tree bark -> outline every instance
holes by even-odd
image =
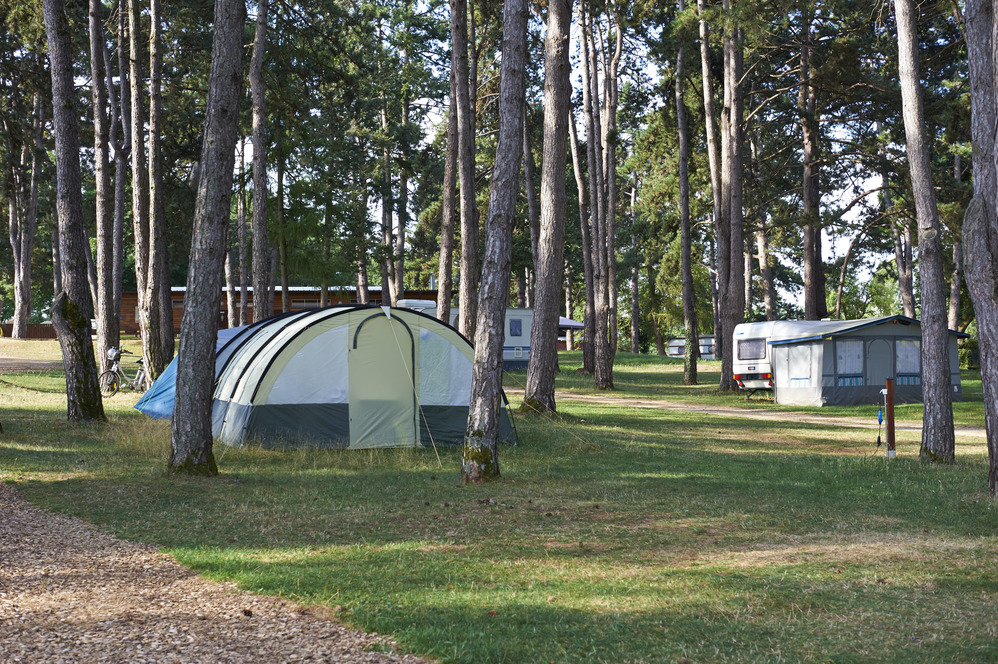
[[[149,341],[154,350],[151,354],[151,362],[146,365],[146,375],[147,387],[163,371],[173,354],[173,333],[166,250],[166,238],[162,194],[161,142],[160,135],[162,59],[160,52],[161,33],[160,10],[160,0],[150,0],[150,28],[149,45],[150,65],[149,94],[150,98],[148,135],[149,221],[149,241],[147,287],[146,299],[150,309],[151,334],[156,335]],[[164,273],[167,277],[164,283]]]
[[[268,239],[267,210],[268,187],[267,180],[267,150],[265,105],[266,97],[263,75],[263,62],[266,48],[267,30],[267,19],[269,0],[258,0],[255,33],[249,76],[252,103],[253,183],[253,212],[252,223],[253,241],[252,245],[253,321],[258,322],[272,315],[273,299],[270,295],[270,266],[271,252]]]
[[[248,322],[248,290],[249,286],[247,264],[247,227],[246,202],[245,171],[245,139],[240,135],[239,144],[239,187],[237,203],[238,270],[239,290],[238,315],[236,321],[237,326],[245,326]]]
[[[582,351],[583,355],[583,372],[590,374],[594,373],[595,357],[593,340],[595,335],[595,315],[593,307],[595,283],[592,253],[590,214],[579,153],[577,133],[574,116],[570,113],[569,124],[569,133],[571,154],[578,195],[579,214],[584,277],[584,306]]]
[[[917,318],[914,294],[914,279],[911,221],[907,216],[903,216],[896,222],[891,224],[892,237],[894,245],[898,279],[898,286],[904,315],[910,318]]]
[[[567,196],[565,176],[571,95],[570,32],[572,11],[571,0],[550,0],[548,4],[547,29],[545,40],[544,129],[540,201],[540,216],[534,260],[536,279],[533,307],[534,311],[524,404],[532,410],[555,411],[555,373],[557,364],[558,322],[564,270],[564,242],[567,219]],[[530,144],[524,132],[523,148],[528,149]],[[532,189],[532,172],[527,179],[528,189]],[[525,162],[532,162],[532,156],[527,152]]]
[[[819,166],[819,132],[816,91],[811,82],[810,61],[814,46],[811,34],[812,14],[806,12],[803,17],[803,41],[800,54],[800,82],[798,96],[798,112],[800,116],[803,144],[802,204],[804,247],[804,292],[806,320],[819,320],[827,316],[827,311],[821,237]]]
[[[566,267],[564,283],[565,305],[565,317],[569,319],[573,319],[573,303],[572,276],[570,270]],[[574,330],[569,328],[566,332],[566,350],[570,351],[574,351]]]
[[[9,232],[14,272],[14,316],[11,336],[16,339],[26,339],[28,326],[33,304],[31,289],[32,257],[34,245],[34,237],[37,230],[38,188],[41,165],[39,156],[43,124],[43,109],[40,94],[34,93],[34,114],[32,135],[26,139],[21,151],[20,170],[21,174],[27,168],[28,154],[31,162],[29,180],[26,190],[18,181],[18,177],[13,178],[14,194],[8,199],[9,211]]]
[[[224,282],[226,306],[226,324],[228,328],[236,327],[238,323],[238,315],[235,283],[236,279],[236,269],[234,265],[233,254],[234,252],[232,247],[227,247],[224,259]]]
[[[112,106],[117,109],[116,117],[118,122],[112,124],[112,135],[117,124],[122,137],[115,144],[115,184],[113,252],[113,307],[115,322],[115,336],[113,345],[117,347],[120,342],[120,328],[124,265],[124,240],[126,192],[131,146],[131,135],[130,106],[127,97],[130,86],[128,74],[126,46],[127,35],[126,22],[126,12],[121,11],[119,3],[117,34],[117,51],[119,82],[119,93],[115,101],[114,88],[108,72],[108,91]],[[106,69],[110,72],[110,55],[106,50]]]
[[[742,131],[741,50],[739,29],[733,24],[725,28],[723,40],[723,104],[720,122],[721,151],[720,158],[720,221],[716,224],[717,236],[717,256],[719,320],[722,331],[719,336],[715,330],[715,339],[722,337],[721,373],[718,390],[722,392],[734,391],[738,389],[733,377],[733,327],[743,319],[744,303],[743,264],[742,253],[743,249],[742,176]],[[726,14],[730,12],[730,3],[725,0],[723,7]]]
[[[936,463],[951,463],[954,459],[954,427],[950,392],[951,388],[945,283],[939,219],[932,181],[929,149],[926,134],[917,58],[917,27],[913,0],[894,0],[898,29],[899,67],[907,150],[918,224],[920,289],[921,297],[923,424],[920,458]]]
[[[97,305],[95,313],[97,329],[97,358],[107,357],[107,349],[117,344],[113,286],[114,272],[113,258],[114,244],[114,218],[113,201],[110,190],[109,133],[107,86],[104,56],[105,46],[102,15],[102,1],[90,0],[89,8],[90,51],[94,130],[94,159],[96,238],[97,252]]]
[[[683,89],[685,62],[685,39],[680,43],[677,54],[674,92],[677,111],[677,128],[679,144],[678,167],[680,202],[680,238],[682,297],[685,342],[684,357],[684,385],[698,385],[699,338],[694,286],[692,271],[692,237],[690,212],[689,159],[689,130]],[[685,11],[685,1],[679,0],[679,12]]]
[[[726,170],[723,163],[719,140],[728,134],[718,130],[719,123],[715,106],[714,80],[710,58],[710,30],[704,15],[706,6],[705,0],[697,0],[699,23],[702,85],[704,98],[705,130],[711,185],[714,229],[713,260],[715,268],[712,283],[712,295],[715,314],[714,319],[715,354],[722,360],[722,373],[718,389],[725,390],[733,389],[733,381],[728,377],[731,372],[730,334],[726,327],[726,316],[722,315],[722,304],[725,300],[729,277],[729,208],[726,204],[725,183],[722,172]]]
[[[278,251],[281,286],[281,296],[282,312],[287,312],[291,310],[287,238],[284,215],[285,203],[285,158],[283,138],[283,125],[279,119],[276,126],[276,153],[277,189],[275,199],[275,219],[278,231]]]
[[[59,226],[57,220],[53,220],[50,230],[52,253],[53,277],[53,292],[58,293],[63,290],[62,271],[62,256],[59,237]]]
[[[533,272],[537,273],[537,263],[541,213],[537,195],[535,165],[531,144],[529,127],[527,122],[528,108],[525,99],[524,106],[523,141],[523,163],[524,189],[527,202],[527,216],[530,238],[531,256],[533,260]],[[524,288],[523,299],[528,307],[533,306],[534,296],[530,282],[529,267],[524,280]]]
[[[769,260],[768,239],[764,228],[758,228],[756,232],[757,258],[760,269],[765,314],[767,322],[777,320],[776,305],[776,296],[772,265]]]
[[[960,234],[956,231],[953,243],[953,268],[950,274],[950,286],[949,305],[947,323],[949,329],[954,330],[958,329],[960,323],[962,276],[962,244]],[[954,185],[959,188],[962,184],[962,158],[957,152],[954,156],[953,170]],[[957,10],[957,18],[962,24],[962,17]]]
[[[526,37],[528,12],[525,0],[505,0],[503,11],[503,36],[499,104],[499,132],[486,227],[486,242],[476,328],[472,391],[467,430],[462,451],[462,483],[477,483],[499,476],[498,437],[502,390],[501,386],[505,312],[509,288],[511,242],[522,150],[522,117],[525,88]]]
[[[132,209],[135,254],[134,258],[138,301],[137,315],[142,343],[144,362],[148,368],[161,366],[159,330],[159,298],[152,298],[152,285],[148,282],[152,272],[151,266],[150,201],[149,175],[145,149],[144,129],[143,77],[141,67],[141,28],[139,0],[128,0],[128,17],[131,118],[131,135]]]
[[[610,330],[610,301],[608,257],[612,255],[608,250],[606,180],[604,176],[603,150],[598,78],[598,61],[593,32],[592,18],[588,15],[584,6],[580,4],[581,37],[583,46],[582,57],[583,106],[587,129],[587,142],[590,207],[593,221],[591,229],[593,274],[593,310],[595,319],[593,339],[594,363],[594,384],[596,389],[605,390],[613,389],[613,349],[609,338]]]
[[[469,70],[468,11],[466,0],[450,0],[452,53],[451,65],[455,75],[456,104],[458,123],[458,159],[460,203],[461,251],[459,282],[459,331],[468,338],[474,338],[479,274],[478,263],[478,219],[475,197],[475,126],[471,92],[472,83]]]
[[[450,78],[449,107],[446,135],[447,142],[443,175],[440,247],[438,266],[437,318],[445,323],[450,324],[450,312],[453,287],[453,263],[454,235],[456,204],[458,136],[458,120],[456,104],[456,75],[452,67]]]
[[[962,279],[962,273],[961,268],[963,260],[963,250],[961,242],[957,241],[953,243],[953,262],[954,266],[951,274],[950,285],[949,306],[948,310],[947,325],[950,330],[959,330],[960,322]]]
[[[67,416],[70,422],[101,421],[105,419],[98,383],[98,372],[90,333],[91,299],[88,286],[86,256],[88,249],[84,232],[80,155],[73,72],[73,56],[69,25],[63,0],[45,0],[42,6],[48,43],[52,88],[56,165],[56,207],[58,219],[58,243],[61,248],[62,291],[57,291],[52,310],[52,319],[60,344],[66,376]]]
[[[996,27],[993,4],[985,0],[967,0],[965,7],[965,19],[971,98],[971,133],[973,150],[974,196],[965,214],[962,230],[965,274],[977,321],[989,462],[988,485],[991,495],[998,495],[998,221],[996,156],[993,133],[998,112],[996,94],[996,62],[998,55],[993,33]]]
[[[172,428],[171,452],[168,466],[171,472],[212,476],[218,473],[212,449],[211,409],[214,383],[215,340],[217,335],[218,309],[231,200],[242,76],[242,40],[245,6],[242,0],[215,0],[214,33],[204,139],[200,162],[203,168],[198,187],[185,309],[180,332],[180,353],[177,366],[177,392]]]
[[[394,297],[393,304],[397,304],[398,299],[405,299],[404,278],[405,236],[409,220],[409,181],[408,166],[404,163],[399,170],[399,179],[398,222],[395,240],[394,255]],[[410,114],[410,105],[407,92],[403,90],[401,102],[401,121],[403,127],[408,125]],[[403,49],[403,67],[407,64],[408,53]]]
[[[618,74],[623,51],[624,24],[619,13],[619,5],[611,3],[611,24],[614,35],[614,49],[612,53],[604,53],[604,86],[602,136],[604,165],[603,170],[607,200],[605,221],[607,298],[608,306],[607,316],[608,356],[605,360],[611,388],[614,358],[618,347],[618,294],[616,260],[616,216],[618,204],[619,190],[616,177],[618,132],[616,123],[619,98]]]
[[[649,308],[656,348],[656,354],[659,356],[666,356],[666,351],[665,341],[659,324],[657,295],[655,281],[655,275],[651,265],[647,266],[649,285]]]
[[[632,260],[630,280],[631,300],[630,314],[631,324],[631,352],[637,355],[640,351],[640,336],[639,332],[640,314],[639,283],[639,267],[637,263],[638,241],[636,235],[632,233],[631,238],[631,250]],[[635,211],[636,199],[636,189],[632,189],[632,211]],[[636,223],[636,211],[634,215]]]

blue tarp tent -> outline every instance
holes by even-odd
[[[134,407],[154,419],[172,419],[175,399],[177,362],[176,356]],[[216,344],[216,353],[221,355],[221,350],[226,343],[251,326],[244,326],[235,328],[219,329]]]

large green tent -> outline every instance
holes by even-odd
[[[474,351],[470,343],[454,329],[431,316],[415,311],[385,307],[342,306],[296,312],[252,327],[219,350],[220,368],[213,403],[213,435],[223,443],[238,446],[251,439],[269,447],[363,448],[462,444],[467,423]],[[507,411],[503,412],[500,440],[514,441]]]

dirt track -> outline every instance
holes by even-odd
[[[417,663],[425,660],[368,649],[391,647],[389,640],[350,629],[316,611],[279,598],[257,596],[237,591],[233,585],[206,581],[149,546],[121,541],[80,520],[42,510],[27,504],[13,487],[3,484],[0,478],[0,664],[31,662],[53,664],[73,662],[210,663],[340,662],[354,664]]]
[[[0,357],[0,373],[25,372],[37,371],[60,370],[64,369],[62,361],[39,360],[4,357]]]

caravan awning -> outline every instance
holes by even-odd
[[[920,321],[901,315],[895,315],[877,318],[846,320],[801,321],[782,321],[775,324],[772,333],[772,337],[767,343],[771,345],[785,345],[831,338],[848,334],[857,330],[873,326],[889,323],[901,325],[920,325]],[[968,338],[968,334],[949,329],[950,334],[962,338]]]

